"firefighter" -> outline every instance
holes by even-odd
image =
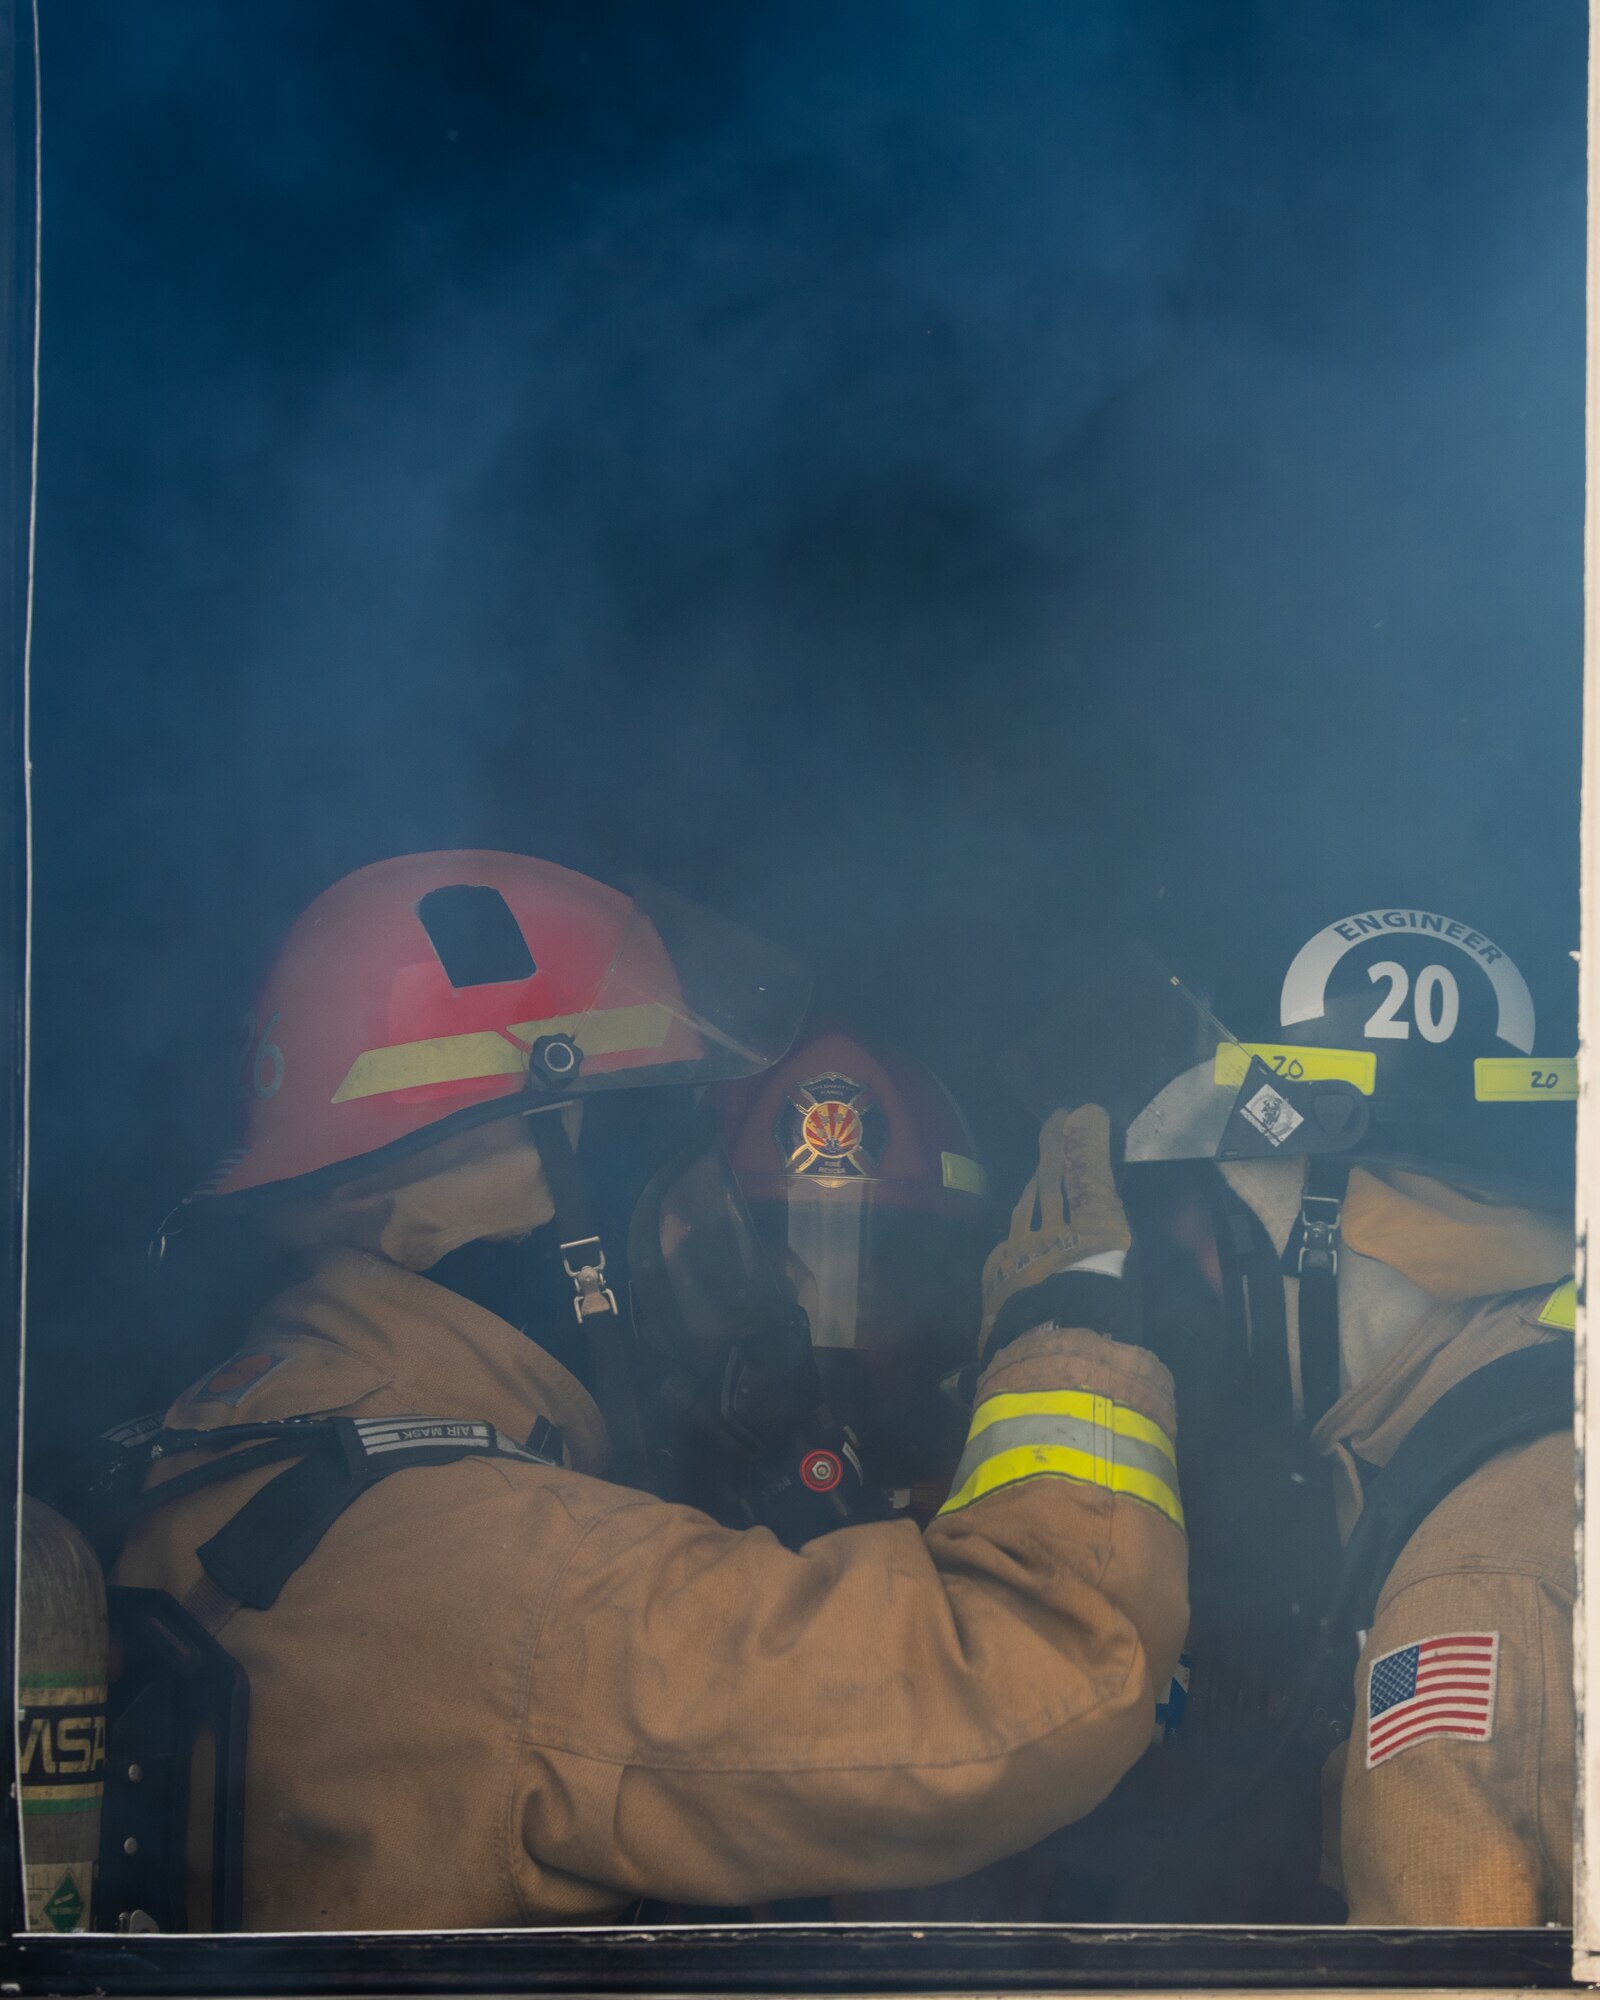
[[[852,1518],[903,1517],[927,1525],[947,1497],[963,1446],[977,1354],[982,1274],[997,1219],[971,1129],[939,1078],[903,1054],[838,1026],[818,1024],[770,1071],[710,1090],[703,1136],[683,1164],[669,1165],[636,1211],[632,1282],[640,1330],[699,1388],[668,1449],[667,1482],[690,1473],[689,1493],[725,1519],[759,1518],[796,1544],[834,1525],[809,1495],[717,1478],[727,1454],[707,1450],[710,1411],[726,1406],[727,1352],[740,1320],[725,1298],[726,1249],[707,1216],[744,1213],[771,1266],[804,1308],[823,1404],[872,1476]],[[969,1876],[935,1885],[784,1905],[755,1914],[867,1921],[1035,1921],[1049,1916],[1064,1873],[1090,1872],[1050,1839]],[[1139,1869],[1128,1842],[1105,1839],[1112,1819],[1147,1836],[1164,1808],[1141,1781],[1157,1760],[1147,1756],[1104,1806],[1081,1822],[1095,1875]],[[1163,1738],[1182,1692],[1180,1675],[1156,1710]],[[705,1912],[652,1908],[650,1918],[703,1919]],[[1016,1227],[1032,1236],[1032,1214]]]
[[[707,1445],[717,1416],[726,1414],[729,1354],[748,1330],[749,1296],[727,1278],[754,1258],[728,1258],[711,1214],[741,1213],[771,1273],[805,1323],[816,1399],[872,1477],[850,1517],[908,1515],[925,1526],[946,1499],[965,1436],[979,1323],[981,1271],[998,1223],[970,1127],[938,1078],[906,1055],[830,1023],[817,1023],[768,1071],[710,1089],[696,1141],[655,1177],[634,1211],[629,1264],[635,1319],[642,1339],[682,1383],[682,1397],[651,1395],[651,1408],[667,1425],[652,1486],[739,1522],[757,1516],[791,1541],[830,1524],[813,1510],[788,1525],[748,1482],[729,1491],[727,1452]]]
[[[117,1579],[170,1593],[236,1660],[251,1683],[243,1920],[250,1929],[496,1927],[592,1921],[646,1896],[717,1905],[939,1880],[1022,1848],[1101,1799],[1144,1748],[1185,1628],[1185,1557],[1169,1376],[1143,1348],[1117,1278],[1127,1241],[1102,1112],[1053,1119],[1009,1248],[998,1253],[971,1433],[943,1510],[924,1533],[908,1520],[872,1522],[789,1549],[767,1530],[736,1530],[606,1475],[613,1427],[624,1474],[649,1460],[628,1367],[617,1218],[674,1143],[673,1112],[700,1084],[758,1072],[783,1054],[805,1009],[806,983],[782,955],[667,898],[629,897],[546,862],[481,851],[403,857],[360,870],[322,895],[291,930],[241,1038],[244,1138],[188,1207],[188,1229],[231,1209],[299,1260],[293,1280],[261,1307],[241,1348],[168,1411]],[[752,1276],[729,1406],[753,1434],[758,1409],[799,1414],[796,1324]],[[851,1488],[800,1428],[793,1475]],[[1031,1288],[1055,1278],[1054,1322]]]
[[[1187,1283],[1215,1299],[1214,1355],[1173,1359],[1186,1426],[1193,1426],[1207,1370],[1293,1412],[1330,1471],[1345,1556],[1291,1721],[1303,1741],[1345,1735],[1325,1770],[1327,1876],[1359,1925],[1535,1925],[1570,1922],[1575,1752],[1571,1622],[1575,1586],[1571,1385],[1574,1058],[1560,1050],[1571,1012],[1548,1004],[1542,1020],[1520,966],[1481,929],[1431,910],[1377,905],[1336,919],[1283,956],[1270,1002],[1194,1008],[1198,1060],[1172,1079],[1131,1123],[1126,1142],[1130,1207],[1147,1211],[1146,1176],[1168,1210],[1167,1241],[1187,1244]],[[1282,1768],[1283,1740],[1231,1794],[1235,1806]]]

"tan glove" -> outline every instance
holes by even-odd
[[[1120,1277],[1123,1257],[1131,1246],[1131,1233],[1112,1173],[1110,1120],[1104,1108],[1090,1103],[1072,1112],[1056,1111],[1041,1130],[1039,1167],[1015,1206],[1009,1235],[988,1257],[983,1277],[980,1355],[987,1354],[999,1314],[1013,1298],[1092,1260],[1092,1269],[1113,1279]],[[1039,1324],[1051,1318],[1048,1299],[1040,1298]]]

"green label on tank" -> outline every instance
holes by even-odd
[[[56,1932],[68,1932],[76,1929],[87,1907],[86,1900],[74,1877],[68,1872],[43,1906],[45,1915]]]

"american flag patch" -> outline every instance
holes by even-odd
[[[1486,1743],[1492,1735],[1498,1664],[1499,1633],[1434,1636],[1390,1652],[1373,1662],[1369,1676],[1366,1768],[1372,1769],[1419,1742],[1447,1736]]]

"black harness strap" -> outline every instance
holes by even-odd
[[[232,1452],[182,1473],[139,1496],[132,1511],[136,1519],[176,1502],[225,1478],[239,1477],[262,1466],[298,1456],[309,1448],[314,1441],[303,1436],[286,1436]],[[157,1459],[166,1457],[165,1449],[158,1449],[151,1455]],[[177,1449],[205,1448],[181,1446]]]
[[[215,1637],[242,1605],[265,1611],[345,1509],[366,1489],[394,1472],[481,1457],[556,1468],[565,1463],[560,1432],[542,1416],[521,1446],[486,1422],[429,1417],[360,1418],[309,1416],[196,1430],[167,1429],[159,1417],[143,1417],[106,1435],[116,1454],[101,1471],[98,1500],[112,1553],[131,1520],[286,1459],[296,1461],[268,1480],[198,1552],[203,1572],[180,1606],[163,1592],[113,1588],[108,1595],[124,1668],[113,1684],[100,1889],[120,1929],[156,1917],[166,1929],[184,1929],[193,1913],[188,1830],[204,1814],[210,1890],[209,1929],[242,1928],[243,1842],[249,1700],[248,1677]],[[140,1496],[137,1490],[150,1466],[190,1452],[211,1455]],[[208,1738],[211,1748],[202,1766],[196,1747]]]
[[[579,1326],[598,1314],[618,1315],[618,1303],[608,1281],[605,1249],[560,1111],[546,1115],[536,1137],[539,1157],[551,1195],[563,1267],[574,1290],[573,1307]]]
[[[1301,1388],[1306,1426],[1312,1428],[1340,1397],[1340,1359],[1337,1275],[1339,1266],[1341,1213],[1350,1170],[1349,1161],[1332,1155],[1313,1155],[1308,1159],[1299,1219],[1288,1249],[1288,1270],[1299,1278],[1298,1317]]]
[[[485,1421],[412,1416],[393,1418],[297,1418],[203,1430],[146,1432],[127,1447],[154,1462],[197,1450],[224,1454],[150,1489],[138,1504],[143,1516],[209,1486],[219,1484],[285,1458],[297,1461],[268,1482],[197,1553],[205,1575],[186,1606],[213,1635],[239,1606],[267,1610],[342,1513],[370,1486],[398,1471],[483,1457],[551,1467],[562,1465],[560,1434],[542,1418],[525,1445],[519,1445]]]
[[[1482,1366],[1442,1395],[1415,1425],[1368,1488],[1342,1564],[1338,1599],[1358,1631],[1369,1628],[1385,1581],[1411,1537],[1447,1495],[1498,1453],[1574,1425],[1573,1349],[1569,1338],[1558,1338],[1502,1356]]]
[[[1473,1372],[1440,1397],[1364,1489],[1362,1510],[1343,1556],[1317,1645],[1288,1714],[1260,1759],[1209,1804],[1200,1823],[1213,1824],[1238,1808],[1264,1784],[1298,1743],[1309,1740],[1323,1756],[1351,1733],[1356,1655],[1389,1575],[1410,1539],[1450,1493],[1497,1454],[1557,1432],[1572,1430],[1574,1406],[1572,1341],[1560,1337],[1503,1356]]]

